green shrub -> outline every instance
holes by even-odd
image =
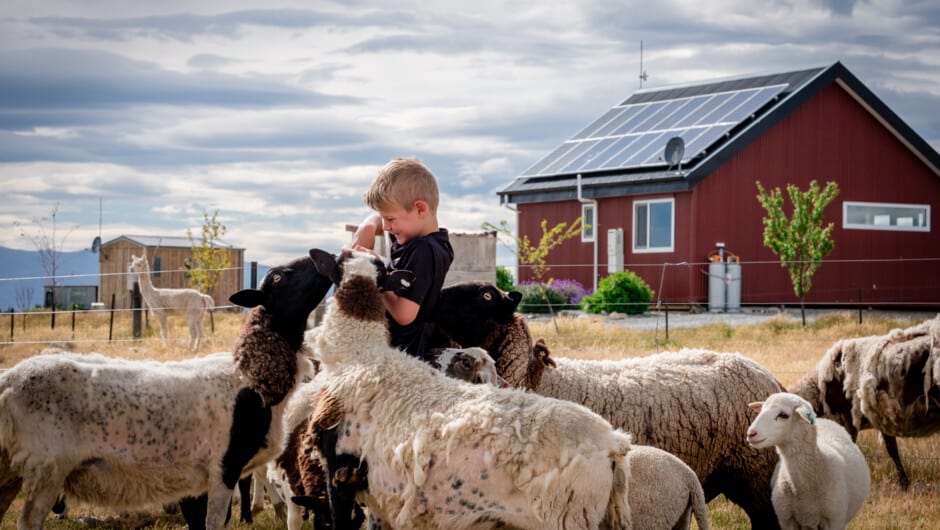
[[[514,288],[522,294],[522,299],[518,307],[519,313],[546,313],[563,309],[569,307],[567,303],[567,297],[563,294],[547,285],[536,282],[522,282]]]
[[[496,266],[496,286],[503,291],[511,291],[515,290],[515,282],[514,278],[507,268],[502,266]]]
[[[581,301],[581,308],[588,313],[602,313],[619,312],[629,314],[641,314],[647,312],[654,293],[641,278],[631,271],[623,271],[610,274],[599,282],[597,289],[594,293],[585,297]]]

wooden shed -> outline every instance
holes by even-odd
[[[137,278],[128,272],[131,256],[146,253],[152,272],[151,279],[156,288],[190,288],[185,262],[193,257],[192,245],[188,237],[149,236],[123,235],[102,244],[99,257],[100,289],[100,301],[110,306],[113,294],[116,308],[131,308],[130,293]],[[244,287],[244,250],[224,243],[220,245],[229,252],[229,268],[221,272],[220,281],[212,294],[216,306],[230,306],[228,299],[230,295]]]
[[[841,192],[826,210],[826,220],[833,223],[834,248],[814,277],[806,302],[825,305],[940,306],[940,239],[931,215],[940,208],[940,155],[839,62],[826,67],[640,90],[590,123],[498,192],[502,203],[516,205],[519,235],[538,241],[543,218],[550,227],[583,216],[591,228],[553,250],[548,259],[549,277],[575,279],[590,287],[611,270],[623,268],[637,272],[655,292],[654,301],[701,304],[710,296],[710,258],[722,243],[726,258],[733,254],[740,263],[739,275],[716,282],[737,287],[741,303],[785,305],[797,302],[788,274],[762,240],[764,210],[757,200],[756,180],[767,190],[793,184],[804,191],[811,181],[838,183]],[[520,269],[519,280],[532,279],[529,269]]]

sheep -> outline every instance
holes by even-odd
[[[189,346],[190,350],[197,351],[204,334],[204,319],[208,311],[214,307],[214,302],[213,298],[194,289],[181,289],[155,288],[150,277],[151,272],[146,256],[132,256],[128,271],[137,274],[141,295],[152,313],[158,320],[163,344],[167,345],[168,335],[168,312],[179,311],[183,313],[187,319],[190,337]]]
[[[895,466],[899,484],[905,491],[911,484],[900,457],[896,437],[913,437],[928,436],[940,431],[940,315],[932,319],[906,329],[895,329],[884,335],[840,340],[834,343],[811,370],[787,390],[808,400],[818,415],[839,422],[855,440],[860,430],[874,429],[880,432],[886,450]]]
[[[783,392],[770,395],[762,402],[750,403],[750,407],[759,413],[747,430],[747,441],[757,449],[775,447],[780,459],[772,478],[772,501],[781,529],[815,528],[824,529],[844,529],[861,508],[869,493],[871,481],[869,469],[863,455],[846,430],[836,422],[822,418],[817,418],[810,403],[795,394]]]
[[[784,389],[769,370],[743,355],[699,350],[687,350],[619,360],[581,360],[553,357],[555,367],[546,366],[539,375],[531,361],[535,348],[544,348],[544,342],[533,342],[525,317],[515,313],[507,324],[501,324],[491,317],[494,305],[500,306],[502,314],[512,314],[517,304],[516,298],[493,287],[482,291],[479,284],[458,284],[442,289],[434,319],[442,333],[463,346],[481,346],[496,360],[498,373],[514,387],[525,381],[539,381],[533,390],[539,394],[583,404],[608,420],[615,427],[631,433],[635,443],[654,446],[676,455],[694,470],[709,501],[722,493],[746,512],[753,528],[778,528],[770,496],[770,479],[777,460],[775,453],[753,450],[741,436],[751,420],[744,411],[747,404]],[[489,293],[489,299],[481,300],[482,293]]]
[[[290,399],[284,418],[286,439],[284,452],[267,465],[267,477],[281,497],[292,500],[287,506],[285,517],[289,530],[296,530],[301,527],[304,516],[302,508],[309,509],[314,515],[314,529],[328,528],[331,517],[323,468],[315,451],[317,441],[308,439],[306,435],[311,417],[316,407],[319,392],[325,381],[325,377],[319,374],[311,382],[303,384]],[[482,348],[469,348],[463,349],[447,348],[433,352],[433,366],[447,376],[472,383],[493,385],[502,387],[507,385],[497,374],[494,361]],[[354,509],[350,526],[357,527],[362,524],[363,511]]]
[[[707,518],[704,493],[695,472],[679,458],[669,452],[650,446],[633,444],[627,456],[628,465],[630,469],[629,496],[633,527],[639,529],[690,529],[691,515],[694,515],[699,530],[709,530],[709,522]]]
[[[363,501],[372,514],[398,528],[493,528],[503,526],[518,528],[631,528],[627,483],[630,474],[625,459],[630,446],[630,435],[615,429],[598,415],[577,404],[487,385],[473,385],[437,375],[426,364],[388,345],[380,287],[387,290],[408,277],[401,271],[389,272],[369,254],[345,251],[338,261],[325,251],[310,251],[319,270],[338,285],[316,341],[316,349],[328,378],[312,422],[319,430],[348,424],[352,430],[336,429],[336,452],[359,457],[369,470]]]
[[[269,269],[259,289],[245,289],[230,296],[232,303],[253,308],[232,352],[173,362],[139,361],[69,353],[36,356],[24,360],[0,376],[0,520],[21,488],[26,499],[17,524],[20,530],[39,529],[61,491],[68,498],[104,508],[126,509],[155,506],[206,493],[206,528],[222,529],[236,482],[280,452],[281,420],[286,399],[312,365],[299,353],[308,316],[332,285],[316,271],[309,256]]]

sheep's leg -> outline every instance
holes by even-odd
[[[251,503],[252,476],[248,475],[247,477],[243,478],[238,481],[238,489],[240,496],[239,508],[240,510],[240,522],[251,523],[253,522]]]
[[[882,433],[882,438],[887,452],[896,467],[899,483],[902,490],[906,490],[909,488],[910,482],[908,475],[906,473],[901,460],[897,443],[896,438],[892,436]]]
[[[168,328],[167,315],[165,311],[162,310],[158,311],[154,311],[156,317],[157,317],[164,346],[166,346],[168,341]]]
[[[210,487],[208,494],[208,499],[206,519],[206,530],[221,530],[226,526],[228,515],[229,517],[234,488],[227,487],[223,482]]]
[[[53,506],[56,502],[61,492],[61,488],[43,488],[28,494],[19,518],[17,526],[18,530],[41,530],[44,521],[50,512]]]

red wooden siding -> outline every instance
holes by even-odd
[[[792,304],[797,302],[786,270],[779,265],[779,259],[762,244],[764,211],[756,199],[758,179],[766,189],[794,184],[804,190],[810,181],[839,183],[840,193],[826,210],[826,219],[834,223],[835,248],[815,275],[807,302],[838,304],[855,302],[915,304],[940,302],[940,260],[940,244],[940,179],[839,85],[832,84],[793,112],[687,192],[667,195],[610,198],[598,200],[598,257],[600,278],[607,275],[607,229],[620,227],[624,229],[625,267],[639,274],[664,302],[707,302],[706,256],[719,240],[742,260],[742,303]],[[928,204],[931,210],[931,232],[848,230],[842,229],[842,205],[844,201]],[[670,253],[632,254],[632,201],[666,197],[675,198],[675,251]],[[550,253],[548,277],[577,279],[590,289],[592,285],[593,246],[573,238]],[[546,218],[549,228],[562,221],[570,222],[580,215],[581,206],[575,201],[519,205],[519,233],[536,243],[541,234],[539,223]],[[520,269],[520,280],[532,279],[525,269]]]

